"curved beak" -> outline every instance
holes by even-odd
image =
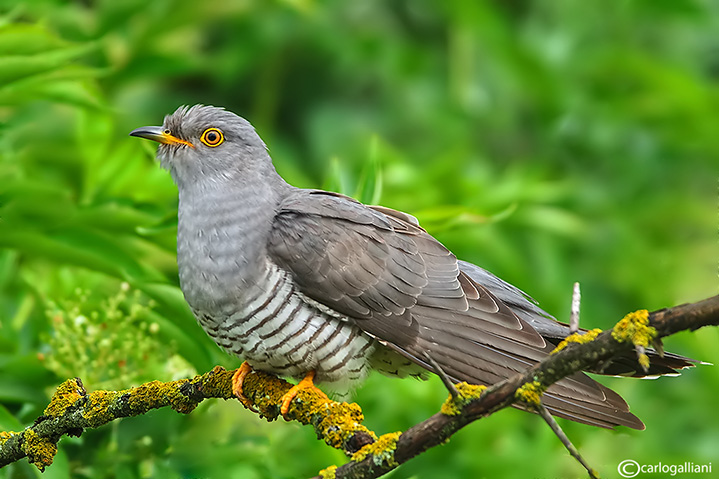
[[[130,136],[134,136],[151,140],[164,144],[181,144],[194,148],[194,145],[188,141],[177,137],[171,134],[159,126],[147,126],[138,128],[129,133]]]

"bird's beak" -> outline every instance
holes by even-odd
[[[164,144],[174,145],[177,144],[185,145],[194,148],[194,145],[190,142],[172,135],[161,127],[157,126],[147,126],[138,128],[129,133],[130,136],[134,136],[151,140]]]

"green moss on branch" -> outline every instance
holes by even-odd
[[[232,372],[216,366],[212,371],[192,378],[168,382],[152,381],[133,388],[117,391],[107,391],[101,390],[88,393],[79,378],[68,379],[59,386],[41,417],[31,426],[20,432],[0,432],[0,467],[25,457],[41,470],[50,465],[57,451],[57,442],[65,435],[79,436],[85,428],[96,428],[120,418],[141,415],[153,409],[169,407],[180,413],[187,414],[194,410],[201,401],[210,398],[235,399],[232,390]],[[352,454],[376,440],[376,435],[361,424],[364,419],[360,408],[355,404],[338,403],[319,396],[311,391],[302,390],[292,404],[288,416],[304,424],[312,424],[318,436],[331,446]],[[280,398],[292,387],[290,383],[271,375],[253,371],[247,376],[243,385],[246,396],[252,400],[263,417],[274,421],[279,415]]]

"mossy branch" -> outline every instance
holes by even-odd
[[[352,456],[351,462],[339,467],[332,466],[322,471],[317,478],[372,478],[381,476],[429,448],[445,442],[457,431],[466,425],[521,400],[537,399],[549,385],[578,371],[591,368],[634,347],[643,348],[648,342],[685,330],[694,330],[704,326],[719,325],[719,295],[700,302],[644,314],[631,313],[612,330],[599,333],[595,332],[584,340],[570,340],[541,362],[524,372],[488,388],[457,385],[457,398],[450,397],[440,412],[402,433],[391,433],[378,437],[362,425],[362,412],[356,404],[338,403],[321,397],[310,391],[301,390],[291,406],[286,418],[313,425],[320,439]],[[43,415],[22,432],[0,432],[0,467],[26,457],[41,470],[50,465],[57,450],[57,444],[63,435],[80,435],[84,429],[98,427],[118,418],[140,415],[150,410],[168,406],[182,413],[189,413],[204,399],[212,398],[233,399],[231,382],[233,372],[217,367],[210,372],[188,379],[163,383],[156,380],[128,390],[87,392],[79,379],[69,379],[60,385]],[[272,421],[279,416],[280,399],[291,387],[290,383],[265,373],[252,372],[244,380],[243,391],[264,418]]]
[[[506,407],[519,400],[517,390],[531,392],[530,398],[539,390],[544,390],[552,384],[576,372],[594,367],[643,343],[649,334],[656,340],[686,330],[695,331],[703,326],[719,326],[719,295],[699,302],[643,314],[630,313],[611,330],[593,334],[594,338],[587,342],[569,342],[557,351],[524,372],[485,389],[467,390],[459,387],[460,395],[451,408],[443,405],[443,410],[402,433],[393,445],[393,449],[382,456],[373,455],[360,461],[353,460],[331,471],[333,479],[366,479],[379,477],[430,448],[444,443],[458,430],[470,423]],[[644,316],[648,320],[644,327],[636,319]],[[320,475],[312,479],[318,479],[327,475]]]
[[[86,428],[96,428],[119,418],[141,415],[151,410],[168,406],[181,413],[190,413],[202,401],[209,398],[236,399],[232,392],[232,372],[218,366],[211,371],[193,378],[167,382],[153,381],[128,390],[87,392],[79,378],[68,379],[59,386],[41,417],[37,418],[33,425],[20,432],[0,432],[0,468],[25,457],[41,470],[50,465],[57,451],[57,444],[63,435],[79,436]],[[357,452],[364,446],[377,441],[377,436],[362,425],[363,417],[361,410],[356,404],[338,403],[318,396],[310,391],[300,391],[288,411],[287,418],[313,425],[319,438],[331,446],[343,450],[350,455]],[[244,394],[253,402],[260,415],[271,421],[280,415],[280,399],[293,385],[270,374],[254,371],[245,378],[243,385]]]

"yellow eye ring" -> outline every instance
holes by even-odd
[[[217,128],[208,128],[201,134],[200,141],[207,146],[212,147],[220,146],[219,145],[224,142],[224,136],[222,132]]]

